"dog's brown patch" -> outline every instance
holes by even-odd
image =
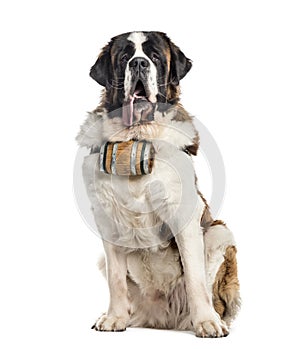
[[[217,273],[213,287],[213,304],[215,309],[220,316],[227,324],[229,326],[231,322],[235,317],[238,311],[240,306],[239,283],[237,275],[237,268],[236,253],[237,251],[235,246],[228,246],[225,253],[224,257],[224,261],[220,267]]]
[[[184,151],[190,155],[192,155],[196,156],[197,154],[197,153],[199,146],[199,136],[198,134],[193,138],[193,142],[192,144],[185,147]]]
[[[181,104],[178,103],[176,106],[176,112],[174,113],[174,117],[171,119],[180,122],[192,121],[192,119],[188,112],[183,108]]]
[[[171,53],[169,48],[167,48],[163,50],[164,54],[166,58],[167,64],[167,68],[168,74],[170,73],[171,57]]]
[[[103,90],[101,93],[100,103],[93,111],[93,113],[97,114],[100,118],[101,117],[106,113],[105,103],[106,105],[106,90]]]
[[[210,225],[210,226],[221,225],[226,226],[226,223],[224,221],[220,220],[214,220]]]
[[[199,190],[197,185],[198,179],[195,173],[195,184],[197,192],[203,202],[205,206],[203,210],[202,216],[201,216],[200,220],[200,224],[203,229],[204,229],[204,233],[205,233],[207,229],[211,226],[214,221],[211,215],[209,206],[205,198],[201,192]]]
[[[211,215],[209,206],[206,204],[206,200],[205,203],[204,201],[205,205],[202,216],[201,217],[200,222],[201,226],[204,230],[204,232],[211,226],[211,222],[213,222],[212,216]],[[199,192],[198,192],[201,197],[202,197],[202,194]]]

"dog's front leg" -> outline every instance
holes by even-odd
[[[199,220],[195,216],[182,232],[176,235],[176,240],[183,265],[187,296],[193,325],[195,330],[196,336],[203,337],[221,337],[227,335],[228,331],[226,325],[215,311],[212,304],[212,300],[208,293],[206,284],[205,267],[204,250],[203,233],[200,226]]]
[[[126,255],[121,248],[103,240],[103,243],[106,255],[106,272],[108,281],[110,296],[110,302],[108,312],[100,317],[96,322],[93,328],[100,331],[125,331],[129,318],[129,303],[128,299],[126,278],[127,274],[127,260]]]

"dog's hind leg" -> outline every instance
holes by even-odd
[[[206,270],[208,286],[208,289],[211,293],[214,307],[220,316],[226,323],[229,326],[239,310],[240,304],[239,283],[237,273],[236,249],[233,235],[223,222],[219,221],[215,221],[206,231],[204,236],[206,261]]]

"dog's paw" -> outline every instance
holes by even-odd
[[[95,323],[92,327],[92,329],[94,329],[97,331],[111,331],[115,332],[124,331],[126,330],[127,319],[124,317],[119,317],[111,315],[103,314]]]
[[[224,321],[220,320],[206,320],[208,321],[203,321],[198,323],[195,327],[196,337],[208,338],[226,337],[229,333],[227,326]]]

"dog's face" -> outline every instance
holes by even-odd
[[[109,112],[122,109],[122,119],[125,126],[131,126],[136,123],[151,122],[153,119],[153,113],[156,103],[162,104],[163,103],[173,104],[178,101],[179,91],[178,86],[180,81],[187,73],[191,67],[191,61],[187,59],[177,46],[173,44],[170,40],[164,33],[156,32],[133,32],[120,35],[113,38],[107,46],[103,49],[94,65],[91,69],[90,76],[100,84],[106,88],[105,105],[104,105]],[[111,114],[118,117],[117,113]]]

